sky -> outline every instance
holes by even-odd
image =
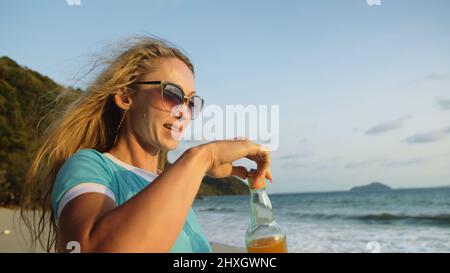
[[[90,0],[45,0],[39,1],[12,0],[0,2],[0,53],[65,85],[85,86],[78,79],[88,68],[92,57],[131,35],[155,35],[169,40],[184,50],[195,64],[197,92],[211,105],[279,105],[279,147],[272,152],[272,168],[274,183],[268,186],[268,191],[274,193],[347,190],[354,186],[380,181],[394,188],[425,187],[450,185],[450,15],[450,0],[372,0],[370,6],[366,0],[254,1],[184,0],[110,1]],[[186,142],[169,155],[174,161],[191,144]],[[252,165],[244,160],[237,164]]]

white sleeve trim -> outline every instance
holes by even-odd
[[[60,201],[57,209],[56,222],[57,224],[62,211],[65,206],[73,199],[85,193],[100,193],[105,195],[112,199],[116,203],[116,199],[114,193],[107,187],[101,184],[97,183],[91,183],[85,182],[87,183],[81,183],[73,187],[64,194]]]

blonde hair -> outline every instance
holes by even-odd
[[[186,55],[170,43],[160,38],[147,37],[134,37],[123,43],[119,52],[108,59],[104,58],[94,64],[94,68],[101,64],[106,65],[98,76],[79,97],[65,109],[53,123],[45,130],[36,155],[28,171],[21,198],[21,216],[31,233],[33,248],[38,243],[50,253],[53,247],[56,251],[56,231],[55,216],[51,207],[51,195],[55,178],[60,168],[69,157],[81,149],[90,148],[103,152],[109,150],[114,144],[120,122],[123,116],[122,110],[116,106],[113,100],[113,95],[117,90],[125,88],[139,75],[153,71],[158,68],[155,60],[159,58],[174,57],[184,62],[194,74],[194,66]]]

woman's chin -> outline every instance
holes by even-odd
[[[178,147],[179,143],[179,141],[173,138],[165,138],[163,142],[161,144],[163,145],[161,145],[164,150],[174,150]]]
[[[181,137],[182,139],[182,134],[172,131],[165,131],[163,135],[160,136],[161,144],[163,145],[161,145],[163,149],[172,150],[176,149],[178,147]]]

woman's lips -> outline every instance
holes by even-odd
[[[162,125],[164,126],[164,127],[170,130],[176,131],[180,133],[184,132],[183,131],[183,126],[179,126],[172,124],[166,123]]]
[[[183,126],[181,126],[177,127],[176,125],[167,123],[162,125],[164,126],[163,127],[169,130],[171,134],[172,137],[178,140],[181,139],[181,138],[183,134]]]

